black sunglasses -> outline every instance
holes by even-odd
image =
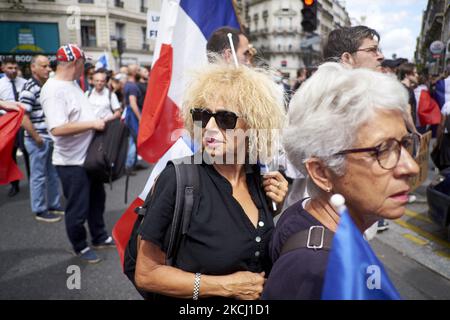
[[[420,148],[420,136],[414,133],[410,133],[404,137],[399,141],[395,139],[389,139],[382,143],[374,147],[364,148],[350,149],[341,151],[333,155],[343,155],[347,154],[354,153],[368,152],[373,154],[377,160],[379,164],[383,169],[390,170],[396,167],[399,161],[402,148],[403,148],[415,159],[417,158]]]
[[[190,110],[194,123],[201,122],[202,128],[205,128],[212,117],[214,117],[217,124],[219,128],[224,130],[233,129],[236,127],[237,119],[240,117],[236,113],[229,111],[219,111],[214,113],[206,109],[196,108]]]

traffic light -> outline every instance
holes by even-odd
[[[301,10],[302,16],[302,20],[301,24],[304,32],[313,32],[317,27],[317,0],[303,0],[303,9]]]

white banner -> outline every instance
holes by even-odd
[[[160,12],[154,11],[148,11],[147,14],[147,39],[151,39],[154,40],[157,38],[159,21],[160,19]]]

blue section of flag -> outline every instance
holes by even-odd
[[[440,79],[442,80],[437,81],[435,86],[435,90],[434,97],[441,109],[446,102],[445,99],[446,87],[446,83],[445,79]]]
[[[193,154],[197,152],[200,148],[200,145],[193,139],[191,139],[190,135],[186,134],[184,135],[181,136],[181,137],[184,142],[191,150]]]
[[[95,66],[95,69],[98,69],[103,68],[108,70],[109,69],[108,60],[106,54],[106,52],[99,57]]]
[[[338,228],[333,240],[332,248],[330,254],[322,294],[322,300],[397,300],[401,299],[396,289],[390,280],[382,264],[376,256],[362,234],[357,228],[347,210],[343,210]]]
[[[180,5],[181,7],[186,13],[195,23],[199,28],[206,39],[208,39],[217,28],[224,26],[228,26],[239,29],[240,27],[232,4],[232,0],[181,0]]]

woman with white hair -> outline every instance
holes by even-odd
[[[301,200],[286,210],[277,224],[269,249],[274,265],[262,295],[263,299],[320,299],[331,241],[339,223],[339,215],[330,203],[332,194],[340,194],[344,196],[349,213],[357,227],[362,233],[379,219],[397,219],[404,214],[410,188],[408,180],[419,172],[419,167],[414,159],[419,149],[420,139],[408,117],[408,94],[399,81],[383,74],[364,69],[347,69],[338,63],[325,63],[300,89],[291,100],[288,117],[289,123],[283,134],[283,144],[289,159],[297,169],[307,176],[307,185],[311,198]],[[294,234],[299,236],[295,247],[288,244],[288,239]]]

